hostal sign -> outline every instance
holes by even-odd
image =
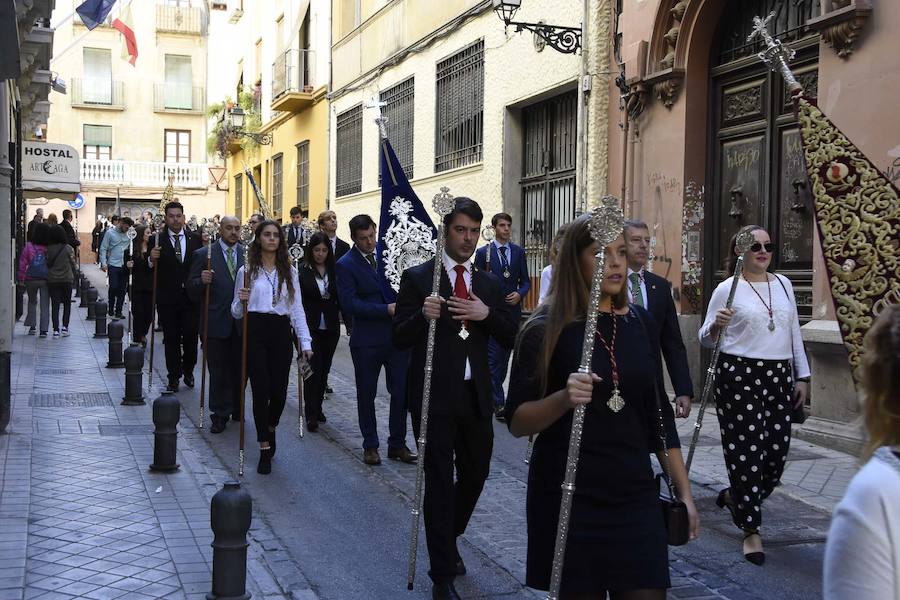
[[[22,159],[23,189],[35,192],[51,192],[76,193],[80,191],[80,173],[78,152],[72,147],[68,145],[27,141],[23,142]]]

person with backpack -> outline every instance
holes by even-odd
[[[17,277],[19,283],[24,284],[28,298],[27,314],[23,325],[29,327],[28,335],[35,335],[36,329],[38,299],[40,303],[39,321],[41,338],[46,338],[49,324],[49,299],[47,283],[49,272],[47,262],[46,245],[48,240],[50,227],[46,223],[40,222],[35,224],[31,238],[26,244],[20,257],[19,266]]]
[[[61,225],[50,227],[47,251],[48,279],[48,289],[51,302],[51,317],[53,328],[53,338],[57,339],[61,336],[65,337],[69,335],[68,327],[70,319],[72,290],[76,269],[74,248],[69,244],[65,230]],[[60,329],[60,307],[62,307],[62,326]]]

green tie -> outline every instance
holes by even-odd
[[[377,266],[376,259],[374,254],[370,254],[366,256],[366,257],[371,266],[374,270],[377,270]]]
[[[640,272],[633,272],[628,276],[632,284],[632,293],[633,303],[644,308],[645,306],[644,300],[640,283]]]
[[[232,279],[236,278],[235,277],[236,271],[236,265],[234,259],[234,248],[232,247],[227,249],[227,266]]]

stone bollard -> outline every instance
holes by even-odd
[[[105,300],[99,299],[94,303],[95,331],[94,338],[107,338],[107,314],[108,306]]]
[[[80,295],[81,301],[78,307],[86,307],[86,299],[85,295],[88,289],[90,289],[91,285],[88,279],[83,274],[79,285],[80,289]]]
[[[121,321],[115,320],[109,324],[107,333],[109,338],[108,347],[108,359],[107,368],[122,368],[126,365],[123,360],[123,348],[124,326]]]
[[[144,361],[144,349],[137,343],[132,343],[124,350],[125,380],[125,395],[121,404],[126,406],[141,405],[145,404],[142,394],[142,372]]]
[[[90,287],[85,292],[82,298],[82,300],[87,309],[87,313],[86,320],[90,321],[94,321],[94,306],[99,296],[96,288]]]
[[[246,590],[247,556],[248,541],[246,537],[251,524],[252,502],[250,495],[235,481],[228,481],[213,497],[211,503],[211,528],[214,534],[213,542],[212,591],[206,596],[208,600],[248,600],[251,596]]]
[[[177,470],[180,466],[176,463],[177,443],[177,425],[180,419],[181,404],[172,391],[165,391],[153,401],[152,410],[152,415],[154,426],[154,461],[150,466],[150,470],[167,472]]]

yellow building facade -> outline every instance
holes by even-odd
[[[227,11],[213,14],[210,45],[211,92],[219,95],[209,99],[212,103],[230,101],[241,107],[248,122],[243,129],[265,137],[262,143],[254,143],[238,133],[227,137],[225,161],[229,188],[226,212],[245,221],[260,208],[244,169],[250,170],[275,218],[288,223],[290,208],[299,206],[314,218],[325,208],[328,173],[328,112],[326,96],[330,62],[330,6],[328,0],[245,0],[240,3],[230,3]],[[220,119],[228,120],[226,108]]]

